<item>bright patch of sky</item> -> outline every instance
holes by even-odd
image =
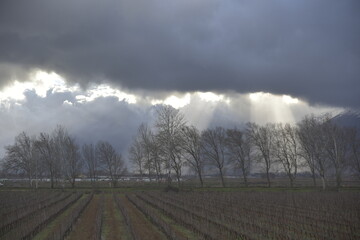
[[[163,104],[170,105],[177,109],[185,109],[190,117],[195,118],[196,122],[202,121],[204,126],[210,121],[217,108],[225,109],[228,108],[236,118],[241,117],[242,119],[246,118],[250,121],[260,122],[294,122],[298,120],[300,114],[294,114],[294,112],[306,114],[311,113],[315,113],[328,111],[332,112],[341,110],[333,108],[321,106],[312,107],[307,103],[297,98],[287,95],[276,95],[264,92],[260,92],[245,94],[223,94],[211,92],[170,93],[161,99],[155,99],[150,96],[142,96],[133,94],[111,86],[106,84],[93,84],[84,91],[78,84],[71,85],[61,76],[54,72],[47,72],[38,70],[30,74],[30,80],[25,82],[16,81],[12,84],[0,91],[0,102],[1,106],[10,106],[10,101],[17,105],[21,105],[26,99],[25,95],[26,91],[34,91],[39,97],[46,98],[49,93],[71,93],[72,99],[66,99],[62,102],[64,106],[72,106],[76,103],[81,104],[92,102],[99,98],[113,97],[130,104],[151,104],[149,105]],[[204,119],[207,114],[209,119]]]
[[[138,101],[135,95],[126,93],[117,89],[111,87],[111,86],[105,84],[101,84],[99,85],[95,85],[91,87],[87,90],[85,94],[77,95],[76,98],[80,103],[93,101],[98,98],[103,97],[116,97],[121,101],[125,101],[129,103],[134,104]]]

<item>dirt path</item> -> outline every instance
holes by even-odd
[[[102,240],[130,240],[131,236],[127,229],[125,221],[120,211],[117,207],[113,198],[112,194],[106,194],[105,197],[105,210],[103,220],[102,236],[101,237]]]
[[[145,240],[163,240],[167,239],[165,235],[152,224],[130,201],[123,195],[118,197],[120,198],[122,203],[126,209],[128,213],[133,226],[133,229],[136,233],[139,238]]]
[[[74,229],[66,239],[67,240],[85,240],[94,239],[95,232],[94,232],[96,228],[96,216],[98,209],[100,206],[100,195],[94,195],[94,197],[81,215],[76,224]]]

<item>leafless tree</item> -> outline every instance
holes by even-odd
[[[129,149],[129,158],[135,168],[135,172],[136,171],[143,177],[144,166],[145,162],[144,153],[140,139],[137,136],[133,141]]]
[[[182,147],[184,151],[184,157],[188,165],[198,176],[200,183],[201,187],[203,187],[203,179],[202,175],[204,164],[202,154],[201,135],[198,129],[194,126],[184,126],[182,130],[183,136],[183,142]]]
[[[355,128],[354,127],[351,131],[350,142],[350,165],[351,167],[355,172],[360,179],[360,138],[358,130]]]
[[[88,173],[92,183],[92,185],[94,185],[97,177],[97,172],[99,165],[98,160],[95,153],[95,146],[92,144],[84,144],[82,147],[82,157],[88,171]]]
[[[288,177],[290,182],[290,186],[293,187],[294,182],[296,178],[297,173],[299,164],[299,143],[297,137],[297,129],[289,124],[282,125],[284,124],[277,124],[275,128],[274,141],[274,151],[275,155],[283,167]]]
[[[66,167],[67,161],[66,156],[67,158],[67,153],[66,142],[69,135],[65,127],[61,125],[57,125],[56,127],[51,134],[51,135],[53,146],[52,151],[53,149],[53,155],[54,159],[53,163],[55,166],[55,175],[56,181],[67,176],[67,171]]]
[[[274,148],[273,144],[274,130],[274,124],[267,124],[264,126],[260,126],[255,123],[248,123],[247,125],[247,129],[246,129],[248,137],[250,138],[252,143],[255,147],[259,151],[261,159],[262,159],[265,166],[266,175],[268,183],[268,187],[271,187],[270,174],[270,170],[274,161],[272,157],[273,157]]]
[[[102,163],[104,169],[109,175],[111,179],[112,185],[114,188],[117,184],[118,180],[125,170],[124,166],[124,162],[121,155],[117,153],[111,144],[107,142],[101,141],[100,140],[97,144],[96,149],[97,155],[99,159],[100,163]]]
[[[157,141],[158,139],[156,135],[154,135],[151,131],[150,138],[151,160],[152,166],[155,172],[157,181],[160,182],[162,179],[164,164],[164,158],[163,149],[161,145],[161,142]]]
[[[231,129],[227,129],[226,134],[227,135],[226,140],[226,144],[228,149],[229,159],[234,165],[235,168],[240,169],[243,177],[244,183],[247,188],[248,184],[248,176],[250,172],[251,164],[252,160],[251,151],[251,145],[249,137],[242,131],[236,128]]]
[[[6,169],[10,169],[14,171],[25,173],[29,180],[29,184],[32,188],[33,179],[35,178],[36,186],[37,188],[37,181],[38,165],[36,153],[35,144],[34,146],[35,139],[30,137],[24,131],[15,137],[15,144],[11,145],[5,147],[6,154],[4,159],[5,159],[4,165]]]
[[[202,147],[204,156],[207,158],[209,164],[216,167],[219,170],[222,186],[225,187],[224,174],[224,169],[226,162],[226,132],[224,128],[220,127],[217,127],[213,129],[207,129],[202,132]]]
[[[157,131],[157,142],[158,140],[161,147],[162,145],[164,158],[166,161],[166,166],[168,173],[168,184],[171,184],[171,169],[174,169],[177,175],[178,181],[180,178],[181,171],[179,171],[179,167],[181,164],[182,159],[180,157],[181,146],[182,140],[181,141],[182,134],[181,132],[186,123],[183,114],[178,110],[170,106],[166,105],[167,106],[161,106],[157,111],[157,119],[155,124]]]
[[[348,162],[351,144],[351,129],[344,127],[342,127],[334,123],[330,120],[327,120],[323,125],[324,133],[326,137],[326,151],[329,159],[335,171],[335,173],[337,188],[341,188],[342,178],[342,174]]]
[[[315,172],[320,176],[322,183],[322,188],[326,190],[326,180],[328,172],[331,166],[327,153],[326,146],[329,140],[327,131],[329,131],[328,127],[326,127],[326,122],[330,121],[331,116],[325,115],[317,117],[313,116],[306,116],[298,125],[298,133],[301,145],[301,153],[307,162],[310,169],[313,173],[313,178],[315,178]]]
[[[147,124],[143,123],[139,126],[138,131],[138,135],[137,135],[140,146],[142,151],[143,158],[143,165],[146,170],[147,168],[148,175],[151,182],[151,176],[154,170],[156,170],[156,163],[154,162],[153,153],[154,149],[152,148],[155,146],[154,139],[154,135],[153,133]]]
[[[70,136],[66,136],[63,147],[64,149],[65,164],[64,168],[66,176],[66,177],[69,181],[71,184],[72,188],[74,188],[76,179],[79,175],[81,171],[82,166],[81,155],[80,157],[79,147],[76,142],[74,138]]]
[[[310,170],[313,181],[314,186],[316,186],[316,159],[317,149],[318,143],[316,143],[316,139],[314,135],[316,131],[318,131],[319,124],[315,117],[316,116],[310,115],[312,116],[307,116],[300,121],[297,125],[298,126],[297,131],[298,138],[300,143],[300,149],[299,153],[303,159],[305,159],[306,163]]]
[[[47,171],[50,177],[51,187],[52,188],[54,188],[54,185],[56,173],[58,171],[57,166],[55,162],[56,158],[55,159],[54,142],[53,140],[48,133],[40,133],[39,137],[38,138],[35,142],[36,149],[39,154],[40,161],[44,164]]]

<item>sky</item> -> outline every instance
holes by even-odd
[[[119,151],[125,154],[138,126],[143,122],[152,123],[156,117],[155,110],[157,104],[169,104],[183,112],[188,122],[202,129],[219,125],[227,127],[240,126],[249,120],[261,124],[268,122],[286,122],[295,123],[307,114],[337,113],[347,109],[360,109],[360,0],[311,0],[297,1],[291,0],[253,1],[237,0],[81,0],[40,0],[24,1],[2,0],[0,4],[0,158],[4,153],[3,146],[10,144],[22,130],[35,135],[41,132],[50,132],[59,124],[65,126],[81,143],[102,140],[110,141]]]

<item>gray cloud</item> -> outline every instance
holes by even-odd
[[[13,143],[14,139],[21,131],[25,131],[31,135],[37,135],[41,132],[51,132],[59,124],[67,128],[69,132],[77,138],[80,144],[91,142],[95,143],[100,140],[109,141],[126,159],[129,146],[139,126],[143,121],[153,127],[156,116],[156,107],[144,99],[139,98],[137,102],[133,104],[123,101],[114,95],[106,96],[99,95],[90,101],[76,97],[83,96],[90,96],[89,92],[67,88],[55,90],[50,85],[45,96],[35,90],[25,90],[23,99],[18,100],[10,98],[0,101],[0,161],[5,152],[4,146]],[[282,97],[266,94],[258,101],[251,100],[248,95],[244,95],[233,92],[225,96],[218,96],[217,100],[204,98],[199,94],[188,94],[188,103],[179,109],[184,115],[189,125],[194,125],[201,130],[211,127],[220,126],[229,127],[242,126],[249,121],[253,121],[262,124],[275,121],[290,122],[299,121],[305,114],[326,112],[330,110],[339,110],[333,108],[313,107],[301,102],[294,104],[283,103]],[[179,98],[184,97],[178,93]]]
[[[25,131],[31,135],[37,135],[41,132],[52,132],[58,124],[62,125],[68,129],[69,133],[76,137],[79,144],[88,143],[95,143],[100,140],[108,141],[121,153],[127,156],[127,150],[136,131],[141,122],[148,121],[152,115],[150,110],[141,105],[131,105],[114,97],[98,98],[91,102],[83,103],[76,103],[69,105],[63,102],[67,101],[70,102],[74,100],[74,94],[69,92],[63,93],[49,93],[46,98],[39,97],[34,91],[27,91],[25,100],[20,104],[16,104],[15,100],[6,107],[0,106],[0,127],[1,131],[0,148],[0,160],[4,153],[4,146],[13,143],[14,139],[21,131]]]
[[[360,4],[358,0],[340,1],[333,0],[313,1],[238,1],[202,0],[198,1],[182,0],[173,1],[155,0],[122,1],[116,0],[94,1],[83,0],[43,1],[37,0],[20,2],[8,0],[2,0],[0,6],[0,87],[6,85],[11,79],[24,77],[27,70],[34,68],[55,71],[70,81],[79,83],[84,86],[91,82],[106,82],[132,90],[171,91],[222,91],[233,90],[239,93],[261,91],[293,95],[314,103],[360,108],[360,95],[358,89],[360,89]]]

